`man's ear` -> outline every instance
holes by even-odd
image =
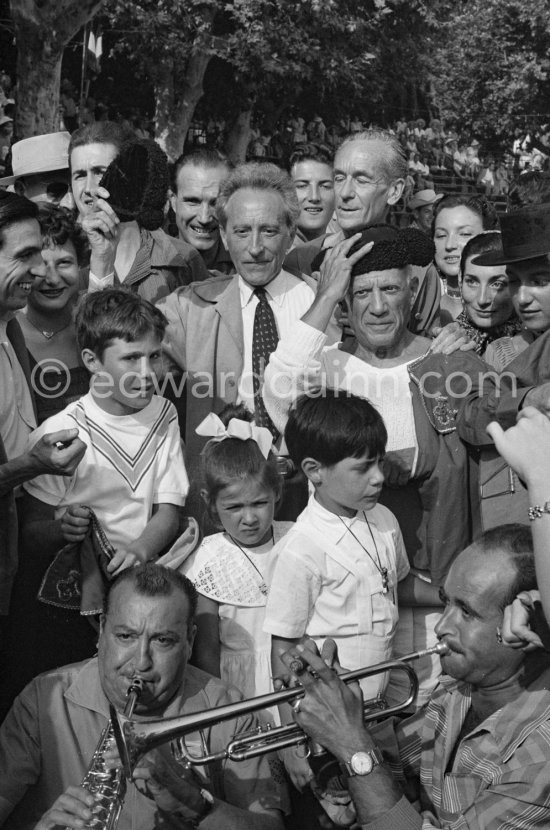
[[[302,460],[301,465],[302,470],[308,479],[315,487],[322,483],[322,465],[315,459],[308,457]]]
[[[176,209],[177,197],[172,191],[173,190],[169,190],[168,193],[168,197],[169,203],[174,213],[176,213]]]
[[[84,365],[86,369],[92,373],[97,372],[101,367],[101,362],[95,353],[90,349],[86,348],[81,351],[81,358]]]
[[[387,204],[392,205],[396,204],[402,196],[405,184],[405,179],[401,179],[403,178],[393,180],[388,191]]]
[[[105,613],[101,613],[101,614],[99,618],[99,633],[100,637],[103,634],[105,623],[106,618]]]

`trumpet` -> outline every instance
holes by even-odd
[[[220,752],[194,756],[187,751],[185,740],[186,735],[242,715],[301,699],[305,694],[304,688],[299,685],[287,689],[183,716],[156,721],[140,722],[118,713],[111,706],[111,722],[125,776],[130,779],[141,757],[156,747],[171,741],[175,759],[187,765],[202,765],[221,760],[241,761],[291,746],[309,744],[308,736],[295,722],[278,727],[262,726],[252,732],[235,738]],[[448,649],[442,643],[433,647],[409,654],[400,658],[340,674],[340,679],[347,684],[378,674],[396,670],[405,672],[409,681],[409,692],[405,700],[389,708],[381,696],[364,703],[364,722],[382,719],[403,711],[414,701],[418,690],[418,680],[415,672],[409,663],[428,655],[445,653]]]

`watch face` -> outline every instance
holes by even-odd
[[[373,759],[369,753],[365,752],[357,752],[351,757],[350,765],[353,771],[357,775],[364,775],[368,774],[372,771],[374,764]]]

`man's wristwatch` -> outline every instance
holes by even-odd
[[[345,773],[349,777],[369,775],[376,766],[380,765],[383,761],[383,756],[381,751],[377,746],[373,750],[367,751],[359,751],[354,753],[348,762],[341,762],[341,766]]]

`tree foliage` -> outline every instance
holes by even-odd
[[[210,59],[214,56],[223,61],[232,87],[223,89],[235,112],[263,96],[277,96],[286,88],[292,99],[308,84],[315,84],[318,101],[336,88],[345,88],[351,96],[368,84],[371,62],[376,59],[376,33],[380,20],[386,13],[385,0],[235,0],[122,0],[110,0],[107,6],[111,25],[121,33],[116,48],[132,55],[138,75],[150,80],[156,91],[157,133],[169,132],[170,113],[180,142],[202,92],[204,76]],[[176,141],[166,138],[166,148],[172,156]]]
[[[59,130],[59,92],[61,65],[64,49],[82,26],[97,13],[104,0],[11,0],[11,12],[14,25],[17,48],[17,94],[18,104],[16,120],[16,131],[19,138]]]
[[[550,88],[548,82],[550,66],[550,5],[544,0],[456,0],[448,8],[448,15],[437,32],[433,32],[430,67],[437,106],[442,116],[467,126],[473,132],[488,139],[510,134],[514,126],[535,114],[550,113]]]

